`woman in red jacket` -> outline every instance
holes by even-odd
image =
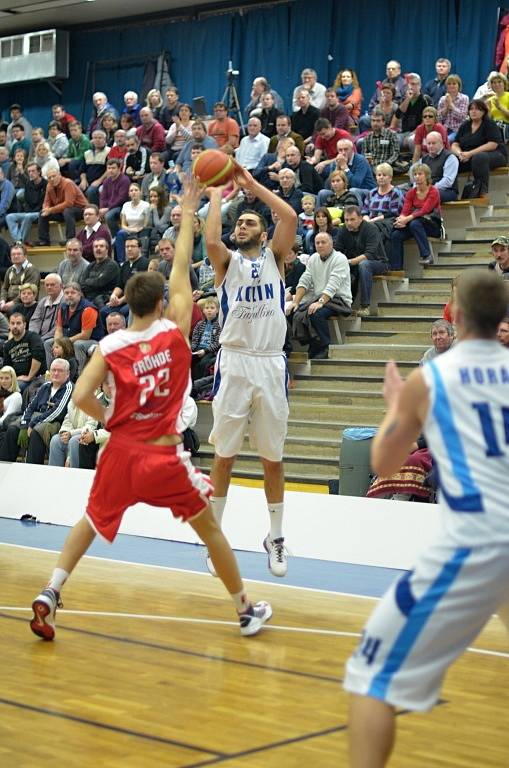
[[[441,231],[441,217],[439,192],[431,183],[431,171],[427,165],[417,164],[411,168],[415,184],[406,194],[401,214],[395,220],[391,238],[392,252],[390,261],[392,270],[403,270],[403,242],[410,238],[415,238],[420,252],[420,264],[431,265],[433,261],[427,236],[440,237]]]

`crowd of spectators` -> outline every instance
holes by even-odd
[[[468,171],[472,179],[466,194],[478,197],[488,193],[490,170],[508,163],[505,141],[509,134],[509,92],[506,74],[492,71],[470,100],[447,58],[436,60],[434,77],[424,82],[416,71],[403,74],[400,62],[391,60],[366,103],[355,70],[343,67],[330,87],[318,82],[315,70],[305,68],[287,106],[264,76],[255,77],[241,127],[224,102],[214,103],[212,120],[197,119],[174,85],[164,91],[150,90],[143,104],[133,90],[126,91],[122,107],[117,109],[103,92],[92,95],[93,116],[85,127],[60,104],[53,105],[46,127],[32,127],[19,104],[11,105],[9,125],[0,126],[0,227],[9,233],[0,239],[0,339],[4,339],[0,377],[0,458],[12,458],[20,447],[27,449],[27,460],[40,462],[48,451],[51,463],[79,465],[80,447],[99,446],[105,431],[67,404],[73,383],[100,337],[126,326],[130,317],[124,289],[132,273],[155,268],[168,278],[181,219],[180,194],[195,157],[210,147],[231,155],[259,181],[280,195],[298,214],[297,240],[285,263],[286,307],[288,322],[287,353],[295,337],[309,346],[309,358],[327,358],[330,340],[328,320],[332,315],[350,315],[356,294],[360,299],[359,316],[369,316],[373,276],[403,269],[403,242],[415,238],[423,265],[433,263],[428,237],[441,236],[441,203],[458,199],[458,172]],[[219,346],[218,302],[215,296],[213,267],[208,260],[203,232],[208,210],[205,191],[197,214],[190,272],[195,307],[192,337],[193,381],[209,381]],[[273,214],[257,199],[233,182],[224,188],[222,209],[223,241],[233,249],[236,218],[245,210],[254,210],[266,219],[268,244],[276,222]],[[64,256],[44,278],[44,294],[39,299],[40,273],[27,257],[27,248],[49,246],[56,221]],[[509,250],[494,242],[495,269],[509,275]]]

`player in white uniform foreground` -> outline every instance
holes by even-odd
[[[216,518],[221,525],[233,465],[248,430],[252,447],[256,449],[263,465],[264,485],[270,520],[270,530],[263,543],[268,555],[269,568],[275,576],[284,576],[287,571],[287,561],[282,527],[284,495],[283,449],[287,430],[288,411],[287,394],[288,374],[283,348],[287,326],[284,311],[284,258],[294,245],[297,221],[296,213],[279,197],[254,180],[250,173],[236,163],[235,182],[264,202],[278,217],[270,248],[266,247],[266,224],[256,211],[245,210],[238,218],[233,235],[239,250],[231,252],[221,241],[221,188],[209,188],[210,204],[206,225],[206,242],[208,256],[215,269],[215,284],[220,305],[221,349],[216,360],[213,408],[214,421],[210,439],[216,450],[210,478],[214,486],[214,496],[211,501]]]
[[[231,596],[238,614],[241,635],[255,635],[272,614],[270,604],[263,602],[252,605],[247,598],[234,554],[216,521],[209,503],[212,485],[192,464],[189,455],[183,448],[181,434],[183,427],[181,412],[190,387],[190,369],[191,355],[189,340],[192,306],[189,264],[192,249],[194,214],[202,192],[193,184],[186,188],[182,203],[182,220],[169,283],[170,303],[167,313],[163,318],[164,279],[160,273],[139,273],[129,278],[125,293],[134,320],[128,330],[120,330],[104,338],[77,382],[73,397],[75,404],[107,427],[112,435],[100,456],[85,515],[71,531],[47,586],[33,602],[34,615],[30,625],[33,633],[46,640],[52,640],[55,633],[55,612],[60,603],[60,592],[65,582],[98,533],[110,542],[114,540],[125,510],[138,502],[171,509],[174,516],[188,522],[206,545],[218,574]],[[106,411],[97,399],[94,392],[106,378],[112,391],[112,403]]]
[[[447,667],[469,646],[498,607],[507,600],[509,592],[509,509],[507,505],[507,479],[509,470],[509,353],[496,339],[497,325],[507,312],[508,297],[507,284],[493,273],[470,269],[461,274],[457,284],[456,320],[459,343],[446,353],[413,372],[404,384],[393,362],[388,364],[383,392],[389,409],[371,449],[374,472],[386,476],[397,472],[422,429],[439,468],[443,527],[437,540],[423,552],[413,570],[398,580],[388,591],[368,621],[356,652],[348,661],[345,688],[353,694],[350,706],[350,765],[354,768],[382,768],[388,762],[395,740],[395,709],[428,710],[436,703]]]

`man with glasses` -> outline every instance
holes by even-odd
[[[228,117],[227,105],[222,102],[216,102],[214,105],[214,119],[208,124],[208,136],[215,140],[218,146],[221,147],[228,142],[234,149],[239,146],[240,134],[240,129],[238,123],[232,118]]]

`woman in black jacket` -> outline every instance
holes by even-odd
[[[485,102],[480,99],[474,99],[469,104],[468,109],[469,117],[458,129],[455,140],[450,149],[459,159],[459,172],[471,171],[473,176],[473,183],[468,197],[486,196],[489,186],[489,170],[507,165],[507,151],[500,128],[496,124],[488,115],[488,107]]]

